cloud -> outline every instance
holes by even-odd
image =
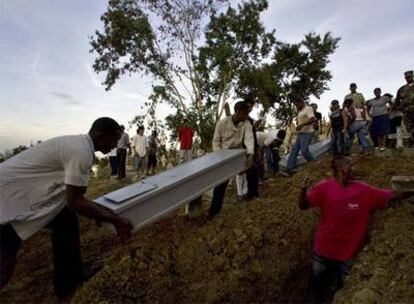
[[[82,103],[76,99],[71,95],[66,93],[60,92],[50,92],[51,95],[59,98],[65,102],[66,104],[71,105],[79,105]]]

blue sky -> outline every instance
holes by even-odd
[[[125,125],[137,113],[151,91],[151,79],[139,76],[122,79],[109,93],[101,86],[102,76],[95,75],[91,68],[93,57],[89,52],[90,47],[88,36],[101,27],[100,17],[106,9],[107,0],[0,0],[0,151],[21,144],[29,145],[31,140],[45,139],[60,135],[85,133],[95,118],[109,115]],[[327,113],[329,101],[335,98],[340,99],[347,93],[350,82],[356,82],[360,91],[369,99],[372,95],[373,88],[378,87],[393,94],[404,82],[403,71],[414,68],[413,52],[414,48],[414,0],[274,0],[269,2],[269,9],[264,16],[264,23],[269,30],[275,28],[278,39],[292,42],[300,40],[308,31],[324,32],[329,30],[336,36],[342,37],[339,48],[331,58],[330,68],[334,77],[330,85],[331,90],[325,93],[319,102],[322,112]]]

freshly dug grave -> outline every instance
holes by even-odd
[[[140,302],[185,303],[216,302],[303,302],[308,300],[307,276],[314,227],[318,217],[316,211],[301,212],[297,207],[297,196],[301,179],[309,173],[312,181],[317,181],[329,175],[329,159],[325,158],[321,163],[313,163],[291,178],[277,178],[266,183],[262,190],[262,199],[237,205],[234,201],[234,190],[229,189],[223,212],[214,221],[207,221],[205,217],[189,220],[184,217],[182,210],[143,229],[136,234],[125,244],[121,244],[104,230],[95,226],[93,221],[81,220],[82,238],[82,252],[85,261],[95,267],[104,264],[104,269],[86,283],[73,297],[72,303],[131,303]],[[0,295],[3,303],[55,302],[51,286],[52,271],[50,246],[47,232],[41,232],[25,244],[20,254],[16,272],[9,285]],[[375,269],[376,255],[384,251],[375,252],[372,246],[375,242],[375,237],[382,235],[390,220],[398,216],[399,229],[394,230],[398,237],[394,235],[386,240],[405,239],[413,232],[402,224],[413,219],[409,203],[375,216],[372,241],[367,251],[361,254],[361,261],[365,261],[363,256],[371,254],[372,259],[367,259],[368,267],[359,268],[360,262],[356,265],[348,284],[335,298],[339,303],[349,302],[360,289],[361,269]],[[358,163],[357,173],[364,180],[375,185],[387,187],[392,176],[397,174],[406,175],[414,173],[414,162],[410,157],[396,156],[387,158],[368,156]],[[388,288],[388,278],[376,286],[385,293],[397,292],[406,295],[401,301],[409,302],[409,279],[400,283],[396,264],[384,263],[383,268],[398,285],[398,289]],[[412,240],[400,244],[398,253],[390,249],[384,253],[398,258],[398,264],[413,261],[412,252]],[[121,185],[96,182],[91,188],[90,196],[94,197]],[[409,278],[409,271],[400,272]],[[393,299],[390,293],[385,299]]]

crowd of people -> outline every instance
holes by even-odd
[[[131,139],[125,131],[125,127],[122,125],[120,126],[122,133],[121,137],[118,141],[116,147],[111,150],[108,154],[109,158],[109,164],[111,172],[111,176],[117,176],[118,179],[122,179],[126,177],[126,171],[128,154],[131,158],[133,167],[136,172],[138,179],[143,178],[147,176],[156,174],[157,165],[159,164],[159,156],[161,141],[158,137],[157,131],[153,130],[150,136],[146,136],[144,126],[138,126],[136,133]],[[181,163],[192,160],[193,154],[192,150],[193,146],[194,129],[188,125],[188,121],[184,119],[182,124],[178,131],[178,137],[180,145],[179,155]]]
[[[357,92],[357,86],[354,82],[350,84],[350,93],[345,96],[342,108],[338,100],[332,100],[329,115],[331,130],[332,149],[334,155],[349,154],[351,145],[356,135],[363,153],[368,153],[371,147],[381,151],[385,151],[387,147],[395,147],[396,143],[394,139],[388,139],[388,134],[396,134],[398,129],[404,123],[408,133],[411,135],[409,145],[413,147],[414,141],[414,129],[413,125],[414,115],[414,93],[413,70],[405,72],[406,84],[397,91],[396,97],[393,101],[393,95],[389,93],[383,94],[381,88],[375,88],[373,91],[374,97],[366,101],[362,93]]]
[[[87,134],[56,137],[28,149],[0,164],[0,236],[1,246],[0,263],[1,287],[5,286],[11,277],[21,243],[43,228],[51,229],[54,260],[54,286],[57,297],[64,298],[71,294],[84,279],[80,253],[79,227],[77,213],[99,221],[113,224],[121,238],[129,238],[132,227],[130,222],[92,203],[84,196],[87,188],[95,152],[108,153],[112,175],[125,179],[127,156],[132,156],[135,169],[139,178],[156,172],[159,141],[155,130],[148,139],[143,126],[137,127],[137,133],[131,140],[123,127],[111,118],[104,117],[96,120]],[[357,254],[361,250],[372,210],[385,208],[389,202],[412,196],[414,193],[398,193],[391,190],[376,188],[355,180],[352,175],[353,160],[345,155],[349,153],[353,138],[357,136],[364,153],[369,149],[367,134],[371,133],[372,143],[382,151],[387,147],[387,134],[399,127],[402,120],[411,136],[411,145],[414,138],[414,94],[413,71],[406,71],[405,76],[407,83],[399,89],[393,103],[390,94],[381,95],[381,88],[374,89],[374,97],[366,102],[354,83],[350,85],[351,93],[345,96],[342,108],[337,100],[331,102],[330,125],[334,158],[332,162],[333,178],[327,179],[308,189],[307,178],[302,182],[298,206],[303,210],[313,207],[321,209],[320,225],[316,234],[312,262],[312,284],[317,301],[324,302],[327,272],[333,269],[342,278],[348,273]],[[273,175],[289,176],[295,172],[299,151],[307,161],[313,161],[314,157],[309,150],[309,146],[315,139],[315,133],[323,130],[322,117],[315,104],[308,104],[304,96],[292,95],[291,99],[296,107],[296,140],[292,146],[285,171],[279,168],[279,149],[286,137],[286,130],[281,129],[264,132],[260,120],[255,121],[250,115],[254,105],[251,100],[240,101],[235,104],[233,113],[217,122],[212,143],[213,151],[224,149],[246,149],[246,170],[236,177],[238,200],[249,201],[259,197],[260,184],[265,178],[266,171]],[[178,133],[180,144],[180,162],[191,161],[194,130],[185,119]],[[208,216],[211,220],[220,213],[229,180],[214,188]]]

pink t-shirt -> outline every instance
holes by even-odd
[[[358,252],[362,249],[370,218],[370,214],[376,209],[385,209],[389,201],[395,193],[391,190],[377,188],[359,181],[355,181],[344,187],[333,178],[321,181],[307,192],[307,199],[310,206],[320,208],[321,212],[321,216],[318,230],[315,237],[314,250],[317,254],[327,258],[342,261],[346,261],[355,257]]]

